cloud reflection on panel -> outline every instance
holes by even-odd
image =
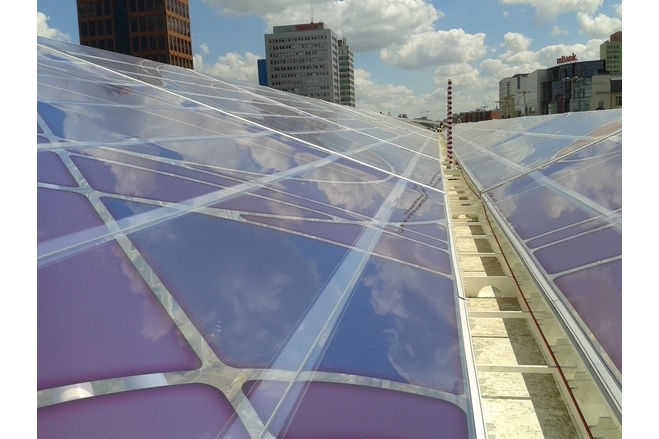
[[[319,371],[346,373],[403,382],[461,395],[464,389],[458,331],[456,325],[456,306],[454,298],[454,282],[448,278],[420,269],[373,257],[366,268],[364,275],[361,279],[320,364]]]
[[[497,207],[513,226],[522,239],[529,239],[541,234],[590,219],[589,215],[558,194],[539,184],[532,179],[527,177],[490,192],[491,196],[495,200]]]
[[[196,214],[191,214],[169,222],[133,234],[129,237],[222,361],[234,367],[266,367],[347,251],[343,248],[312,239],[238,222]]]
[[[233,145],[225,144],[226,148],[221,148],[219,142],[195,142],[184,155],[177,153],[175,148],[167,150],[153,144],[145,143],[125,148],[148,157],[145,153],[167,155],[166,159],[150,160],[125,154],[121,152],[98,149],[84,149],[76,152],[104,160],[102,161],[73,155],[74,162],[95,189],[109,193],[167,201],[179,202],[237,184],[241,181],[251,179],[266,172],[277,172],[277,168],[288,169],[291,165],[291,157],[287,152],[293,152],[293,148],[276,141],[264,141],[265,148],[259,145]],[[192,170],[178,157],[189,160],[208,158],[209,165],[222,164],[222,169],[207,166],[199,167],[199,171]],[[245,169],[252,172],[236,172],[223,170],[230,166]],[[257,176],[253,172],[260,172]]]
[[[221,137],[201,140],[189,139],[180,142],[176,141],[159,142],[159,145],[179,154],[186,164],[194,165],[198,164],[204,166],[206,170],[216,169],[218,171],[222,169],[238,170],[245,173],[269,174],[290,169],[300,165],[304,165],[317,160],[326,155],[311,149],[299,141],[274,133],[269,133],[267,137],[247,135],[243,138],[237,137],[225,138]]]
[[[525,177],[489,192],[491,197],[522,238],[527,239],[566,226],[588,220],[594,215],[601,216],[592,211],[588,213],[577,205],[575,201],[561,192],[552,190],[530,177]],[[600,205],[605,209],[615,210],[622,208],[622,191],[620,173],[621,165],[621,143],[613,142],[603,142],[563,160],[533,175],[537,178],[545,176],[580,196],[584,196]]]
[[[622,260],[617,260],[570,273],[557,277],[555,282],[568,299],[578,314],[592,332],[591,337],[596,337],[603,350],[621,373],[622,371],[622,313],[613,311],[622,309]],[[583,294],[591,290],[592,294]]]
[[[324,202],[336,207],[340,207],[350,211],[370,216],[374,215],[384,199],[391,190],[391,185],[385,182],[379,185],[378,181],[383,180],[388,176],[381,172],[356,165],[352,163],[344,163],[338,162],[317,168],[299,176],[305,180],[288,181],[283,184],[286,190],[312,200]],[[356,183],[345,183],[347,181]]]
[[[585,196],[608,209],[614,210],[622,208],[622,142],[621,138],[615,141],[604,141],[573,155],[558,163],[541,172],[562,185]]]
[[[178,102],[169,102],[165,105],[143,109],[121,105],[85,105],[77,103],[61,102],[50,104],[38,102],[38,112],[44,118],[55,135],[69,140],[86,141],[98,140],[104,142],[119,141],[129,138],[172,138],[245,134],[245,130],[262,131],[216,111],[191,111]]]

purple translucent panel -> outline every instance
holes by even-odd
[[[48,87],[40,87],[39,92],[39,98],[44,101],[62,101],[61,90],[76,90],[76,93],[66,94],[66,102],[83,102],[104,105],[112,104],[134,107],[178,106],[183,99],[170,93],[166,93],[138,83],[127,85],[125,78],[116,77],[112,79],[99,77],[94,81],[89,81],[89,78],[75,79],[75,74],[60,78],[49,75],[48,82]]]
[[[526,243],[527,247],[531,249],[538,247],[547,245],[563,239],[599,228],[607,224],[597,218],[592,220],[583,222],[549,234],[530,240]]]
[[[225,438],[248,439],[249,435],[222,392],[206,384],[189,384],[137,390],[76,400],[44,407],[37,410],[38,437],[42,439],[76,438],[117,439],[139,438],[144,439],[190,439]]]
[[[622,260],[616,260],[555,278],[555,283],[570,303],[578,315],[595,337],[615,366],[622,372]]]
[[[49,144],[50,142],[50,140],[45,137],[41,136],[37,136],[37,144]]]
[[[389,220],[393,222],[399,222],[403,223],[430,220],[441,221],[445,219],[445,213],[444,196],[436,191],[415,184],[409,183],[397,202]]]
[[[305,175],[305,178],[315,181],[289,180],[279,184],[287,193],[305,198],[369,217],[373,216],[377,211],[385,198],[391,191],[390,183],[342,183],[344,176],[331,170],[323,168],[319,168]]]
[[[428,186],[441,190],[443,189],[442,175],[438,168],[437,161],[431,162],[434,166],[430,167],[424,166],[428,164],[421,160],[414,169],[410,176],[410,180],[422,183]]]
[[[271,174],[289,169],[315,161],[327,154],[315,150],[294,139],[270,132],[267,136],[221,137],[202,139],[190,139],[162,141],[158,142],[158,146],[167,150],[169,155],[177,155],[173,158],[185,161],[189,165],[202,165],[207,166],[206,170],[210,170],[222,175],[230,175],[231,170],[237,170],[246,175],[251,175],[251,179],[259,177],[252,174]],[[130,149],[135,147],[126,147]]]
[[[524,177],[489,192],[488,193],[500,211],[510,223],[522,239],[529,239],[548,232],[554,231],[573,224],[579,223],[592,218],[589,214],[567,201],[562,194],[541,185],[529,177]]]
[[[222,361],[235,367],[266,367],[279,350],[302,316],[346,253],[346,249],[313,239],[243,223],[197,214],[190,214],[130,235],[132,241]]]
[[[180,202],[216,191],[222,190],[220,188],[147,170],[75,156],[71,156],[73,161],[93,188],[107,193],[173,202]]]
[[[389,174],[380,170],[353,160],[341,158],[332,163],[324,166],[324,170],[344,174],[346,175],[341,181],[351,182],[356,181],[354,182],[376,181],[383,180],[389,177]]]
[[[329,132],[324,132],[322,133],[313,133],[309,134],[297,133],[294,135],[299,139],[312,145],[315,145],[325,150],[333,152],[346,153],[364,145],[356,143],[343,135],[343,133]]]
[[[242,134],[251,129],[246,123],[234,118],[230,118],[216,112],[189,111],[184,108],[177,109],[149,108],[149,111],[144,111],[138,107],[133,108],[129,107],[109,105],[86,105],[75,103],[60,104],[56,107],[38,101],[38,110],[54,134],[67,139],[81,141],[102,141],[106,144],[131,138],[139,138],[144,139],[174,137],[174,138]],[[253,132],[262,131],[252,127]]]
[[[108,197],[100,197],[101,200],[113,217],[117,220],[124,219],[136,215],[152,211],[156,209],[160,209],[169,213],[173,213],[174,209],[169,209],[156,205],[146,204]]]
[[[406,150],[402,148],[392,148],[390,144],[386,144],[384,145],[378,145],[370,149],[369,152],[372,152],[378,155],[380,159],[386,161],[386,166],[383,170],[399,175],[405,171],[412,159],[416,154],[415,152]],[[368,139],[368,143],[374,143],[376,139]],[[361,159],[361,153],[354,157]],[[397,144],[398,142],[400,139],[397,139]]]
[[[469,160],[460,161],[470,174],[474,176],[475,184],[479,187],[485,189],[492,187],[501,182],[519,175],[519,171],[508,164],[503,162],[488,154],[482,153],[477,153],[470,157]]]
[[[305,114],[292,107],[287,108],[259,98],[258,100],[254,98],[254,94],[251,97],[247,94],[241,102],[244,107],[245,107],[244,112],[253,112],[259,114],[275,114],[286,117],[291,116],[301,116]]]
[[[572,139],[556,138],[552,137],[546,138],[535,139],[531,136],[523,136],[527,140],[517,145],[512,145],[513,142],[504,142],[503,144],[492,147],[491,151],[513,161],[516,164],[520,164],[530,168],[538,166],[552,159],[554,155],[568,144],[572,143]],[[517,174],[524,172],[518,169]]]
[[[249,172],[242,172],[238,170],[234,170],[220,169],[210,166],[199,165],[186,163],[186,167],[208,173],[220,175],[225,178],[233,180],[237,182],[253,181],[255,178],[254,174]]]
[[[572,119],[576,119],[571,123],[565,123],[561,129],[556,131],[556,135],[562,135],[601,136],[610,134],[611,132],[622,129],[622,121],[618,112],[602,111],[593,111],[585,113],[580,117],[575,114]]]
[[[297,408],[294,414],[286,410],[279,410],[271,427],[271,433],[282,439],[334,438],[339,439],[363,438],[368,439],[425,439],[429,438],[444,439],[460,439],[469,437],[467,415],[461,408],[449,402],[424,396],[384,389],[354,385],[322,382],[311,382],[297,385],[305,387],[304,392],[291,392],[297,395],[303,395],[297,402]],[[269,381],[247,382],[243,388],[259,416],[264,422],[272,416],[274,408],[289,383]],[[290,418],[279,421],[286,416]]]
[[[63,139],[82,141],[89,140],[101,140],[107,143],[118,142],[125,140],[126,135],[116,131],[114,126],[103,123],[105,116],[103,113],[98,113],[90,119],[89,108],[76,105],[74,109],[66,108],[62,109],[50,104],[38,101],[37,108],[39,114],[53,134]],[[123,122],[114,122],[120,124]]]
[[[118,377],[198,368],[201,363],[136,269],[117,244],[111,242],[40,268],[37,273],[38,291],[37,365],[38,388],[42,389],[77,383]]]
[[[430,246],[420,242],[414,241],[403,235],[390,233],[384,233],[376,245],[374,253],[396,259],[409,264],[418,265],[425,268],[443,273],[448,275],[452,275],[452,270],[451,259],[447,251],[443,251],[435,247]]]
[[[256,213],[270,214],[303,218],[325,219],[329,220],[331,217],[309,209],[305,209],[293,204],[284,203],[274,200],[255,196],[250,194],[247,194],[224,202],[213,205],[210,207],[225,209],[247,212]]]
[[[353,224],[345,224],[328,222],[308,221],[275,218],[262,216],[242,215],[243,218],[247,220],[309,235],[331,241],[340,244],[348,246],[352,246],[364,229],[362,226]]]
[[[558,138],[547,138],[524,135],[518,135],[488,149],[488,153],[484,152],[464,160],[465,165],[476,178],[481,187],[488,188],[523,174],[525,170],[520,165],[529,169],[539,166],[552,159],[553,155],[572,142],[570,139]]]
[[[565,113],[567,114],[559,114],[554,117],[544,120],[539,124],[535,126],[527,128],[527,132],[531,133],[550,134],[554,133],[558,130],[564,127],[565,125],[570,123],[569,119],[571,118],[574,119],[574,114]],[[583,117],[580,115],[575,115],[578,117]]]
[[[344,159],[340,159],[299,175],[300,179],[315,181],[319,184],[336,183],[359,183],[376,182],[386,179],[388,175],[380,171],[364,165],[360,163]]]
[[[156,143],[145,141],[127,146],[122,145],[120,149],[127,151],[135,152],[146,155],[176,160],[184,160],[183,155],[179,152]],[[79,152],[84,152],[84,150],[80,150]]]
[[[49,183],[63,186],[74,187],[78,187],[77,183],[57,154],[53,152],[43,151],[37,153],[37,182]]]
[[[456,394],[464,394],[463,362],[457,325],[455,295],[455,284],[451,279],[420,269],[378,258],[372,258],[359,282],[323,357],[318,369],[323,371],[353,374],[409,383]]]
[[[543,174],[565,187],[611,210],[617,210],[622,208],[622,144],[614,141],[603,141],[570,156],[540,171]]]
[[[134,156],[111,150],[97,148],[91,149],[73,150],[73,152],[84,154],[110,162],[117,162],[124,165],[129,165],[166,174],[170,174],[192,180],[198,180],[202,182],[206,182],[216,186],[227,187],[239,183],[234,180],[221,177],[216,174],[211,174],[189,169],[182,166],[177,166]]]
[[[433,245],[444,249],[448,249],[448,246],[444,243],[449,239],[446,231],[446,227],[435,223],[419,224],[409,223],[401,226],[403,236]],[[441,241],[441,245],[437,243],[437,240]],[[413,232],[408,235],[407,232]]]
[[[37,188],[37,243],[60,237],[84,230],[104,225],[103,221],[84,195],[66,191],[42,188]]]
[[[277,200],[283,203],[295,205],[299,206],[299,207],[323,213],[330,216],[342,218],[350,220],[363,221],[367,220],[366,217],[322,203],[297,196],[278,191],[274,187],[260,189],[254,192],[254,196],[260,196],[268,199]],[[293,187],[297,187],[296,183]]]
[[[39,134],[43,134],[44,132],[39,123],[37,121],[37,133]]]
[[[578,236],[541,249],[534,252],[535,256],[547,273],[552,274],[559,273],[571,269],[617,256],[621,256],[622,252],[622,234],[618,231],[612,228],[608,228],[597,231]]]
[[[284,132],[302,132],[315,131],[325,132],[329,129],[337,129],[334,125],[324,120],[310,116],[297,117],[283,116],[276,114],[270,115],[241,115],[242,118],[275,131]]]
[[[431,247],[445,250],[449,250],[445,230],[442,226],[435,224],[424,224],[421,226],[429,226],[418,230],[407,222],[406,224],[396,225],[389,225],[385,226],[385,231],[392,235],[396,236],[402,239],[409,240],[413,242],[424,244]]]

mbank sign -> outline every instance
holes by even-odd
[[[567,63],[574,62],[578,61],[577,57],[573,52],[572,55],[567,56],[563,56],[559,58],[557,58],[557,64],[562,64]]]

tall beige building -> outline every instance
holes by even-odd
[[[339,41],[335,33],[322,22],[312,23],[278,26],[274,26],[273,33],[265,35],[265,45],[268,86],[276,89],[341,104],[339,62]]]
[[[618,31],[610,36],[610,39],[604,43],[600,45],[600,59],[605,60],[606,62],[606,69],[608,73],[622,73],[622,31]]]

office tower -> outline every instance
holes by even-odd
[[[339,66],[340,104],[355,107],[354,67],[353,56],[352,49],[347,45],[345,37],[338,41],[339,57]]]
[[[265,35],[265,46],[267,66],[267,82],[270,87],[300,95],[316,98],[335,103],[341,103],[339,77],[339,44],[336,34],[323,23],[313,23],[279,26],[274,26],[273,33]]]
[[[193,68],[193,61],[188,0],[76,0],[79,26],[80,44],[188,68]]]
[[[610,39],[604,43],[600,45],[600,59],[605,60],[606,62],[606,69],[608,73],[622,73],[622,31],[618,31],[610,36]]]

